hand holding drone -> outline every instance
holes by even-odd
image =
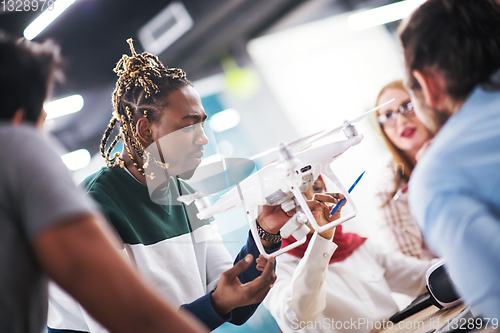
[[[268,165],[244,179],[212,205],[207,199],[207,195],[199,192],[179,197],[178,200],[186,204],[194,202],[199,212],[197,216],[201,219],[206,219],[217,213],[221,213],[240,207],[244,207],[252,235],[261,254],[267,258],[280,255],[304,243],[310,230],[306,224],[310,224],[316,232],[321,232],[333,228],[356,216],[357,209],[349,193],[344,187],[331,168],[330,164],[351,147],[358,144],[363,139],[363,135],[358,133],[353,124],[360,121],[373,112],[394,100],[391,100],[350,121],[346,120],[342,125],[336,128],[322,131],[286,144],[282,143],[277,147],[251,157],[252,161],[267,155],[279,153],[280,159]],[[319,175],[324,175],[334,182],[352,208],[352,212],[338,219],[321,226],[317,222],[307,204],[306,199],[302,192],[311,187]],[[263,205],[274,206],[280,205],[285,213],[290,213],[295,209],[293,216],[282,226],[280,232],[282,237],[287,238],[292,235],[297,241],[271,254],[267,254],[260,240],[256,224],[257,212],[258,207]],[[311,148],[311,144],[342,131],[346,135],[346,140],[326,143]],[[293,154],[298,148],[303,150]]]
[[[341,209],[346,203],[344,196],[340,193],[331,193],[325,192],[317,193],[312,196],[308,195],[307,190],[304,194],[308,200],[307,202],[310,209],[317,223],[321,226],[333,221],[339,219],[341,215]],[[318,235],[328,240],[332,240],[335,232],[335,228],[331,228],[322,232],[318,232]],[[330,214],[332,207],[337,207],[335,214]],[[310,225],[310,229],[313,230],[311,226]]]

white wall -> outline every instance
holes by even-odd
[[[381,87],[392,80],[401,78],[403,73],[403,62],[396,39],[382,26],[360,31],[352,31],[347,25],[348,14],[342,14],[261,37],[249,42],[248,50],[255,65],[280,104],[288,120],[299,135],[307,135],[329,127],[337,127],[346,119],[351,119],[374,107],[375,100]],[[353,192],[353,197],[357,204],[359,211],[358,216],[345,224],[344,229],[358,232],[363,235],[372,236],[373,241],[379,241],[375,222],[377,211],[373,196],[378,184],[383,167],[390,157],[372,122],[365,120],[357,125],[357,130],[366,137],[358,146],[353,147],[333,164],[334,170],[347,188],[352,184],[362,171],[366,170],[366,174]],[[344,134],[338,134],[335,139],[345,139]]]

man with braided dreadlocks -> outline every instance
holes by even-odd
[[[203,128],[206,117],[200,98],[182,69],[165,68],[155,56],[147,53],[137,54],[133,48],[132,41],[128,40],[132,53],[131,57],[124,55],[114,70],[119,76],[113,96],[113,116],[101,142],[101,152],[108,165],[83,181],[87,190],[101,206],[103,213],[125,243],[124,249],[141,273],[159,289],[164,297],[194,314],[212,330],[227,321],[240,325],[250,317],[267,294],[276,279],[273,259],[268,260],[261,258],[251,235],[235,260],[235,266],[219,235],[211,232],[210,220],[197,220],[195,205],[184,206],[176,200],[180,195],[194,193],[193,189],[179,178],[190,178],[201,161],[207,140]],[[88,332],[101,331],[79,307],[56,289],[52,287],[48,324],[50,333],[61,329]],[[289,217],[278,207],[263,207],[258,220],[263,230],[271,241],[261,240],[265,248],[270,252],[280,248],[279,230]],[[106,144],[116,124],[120,131],[106,151]],[[122,153],[110,154],[120,138],[124,146]],[[157,184],[151,194],[151,181]]]

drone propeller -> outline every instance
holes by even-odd
[[[366,117],[379,109],[384,106],[394,101],[395,100],[394,98],[366,112],[354,119],[349,121],[349,120],[344,121],[344,123],[340,126],[331,130],[325,131],[327,132],[313,140],[311,143],[319,140],[331,135],[337,134],[338,133],[354,123],[356,123],[362,120]]]
[[[285,145],[287,149],[292,150],[296,148],[301,146],[306,147],[319,140],[332,135],[339,133],[351,124],[359,122],[372,113],[395,100],[396,99],[392,99],[366,112],[354,119],[349,121],[347,119],[341,126],[328,130],[323,130],[319,132],[300,138]],[[277,152],[280,150],[279,146],[267,150],[251,157],[248,159],[254,161],[258,159]]]
[[[289,149],[293,149],[301,144],[314,137],[320,134],[325,132],[327,130],[322,130],[322,131],[297,139],[285,145]],[[248,159],[253,161],[273,153],[278,152],[280,148],[278,146],[252,156]]]
[[[204,198],[202,197],[207,196],[201,192],[195,192],[195,193],[184,195],[178,197],[177,200],[187,205],[189,205],[194,201],[197,199]]]
[[[356,118],[351,121],[350,122],[350,123],[354,123],[358,122],[363,119],[370,114],[376,111],[381,108],[381,107],[386,105],[394,101],[396,99],[394,98],[368,111]]]

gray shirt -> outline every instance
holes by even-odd
[[[91,212],[95,210],[93,205],[75,185],[68,170],[59,157],[48,145],[45,140],[34,127],[29,125],[15,126],[0,122],[0,302],[0,331],[14,333],[41,333],[46,325],[47,309],[47,279],[37,262],[31,245],[34,239],[47,228],[81,213]]]

